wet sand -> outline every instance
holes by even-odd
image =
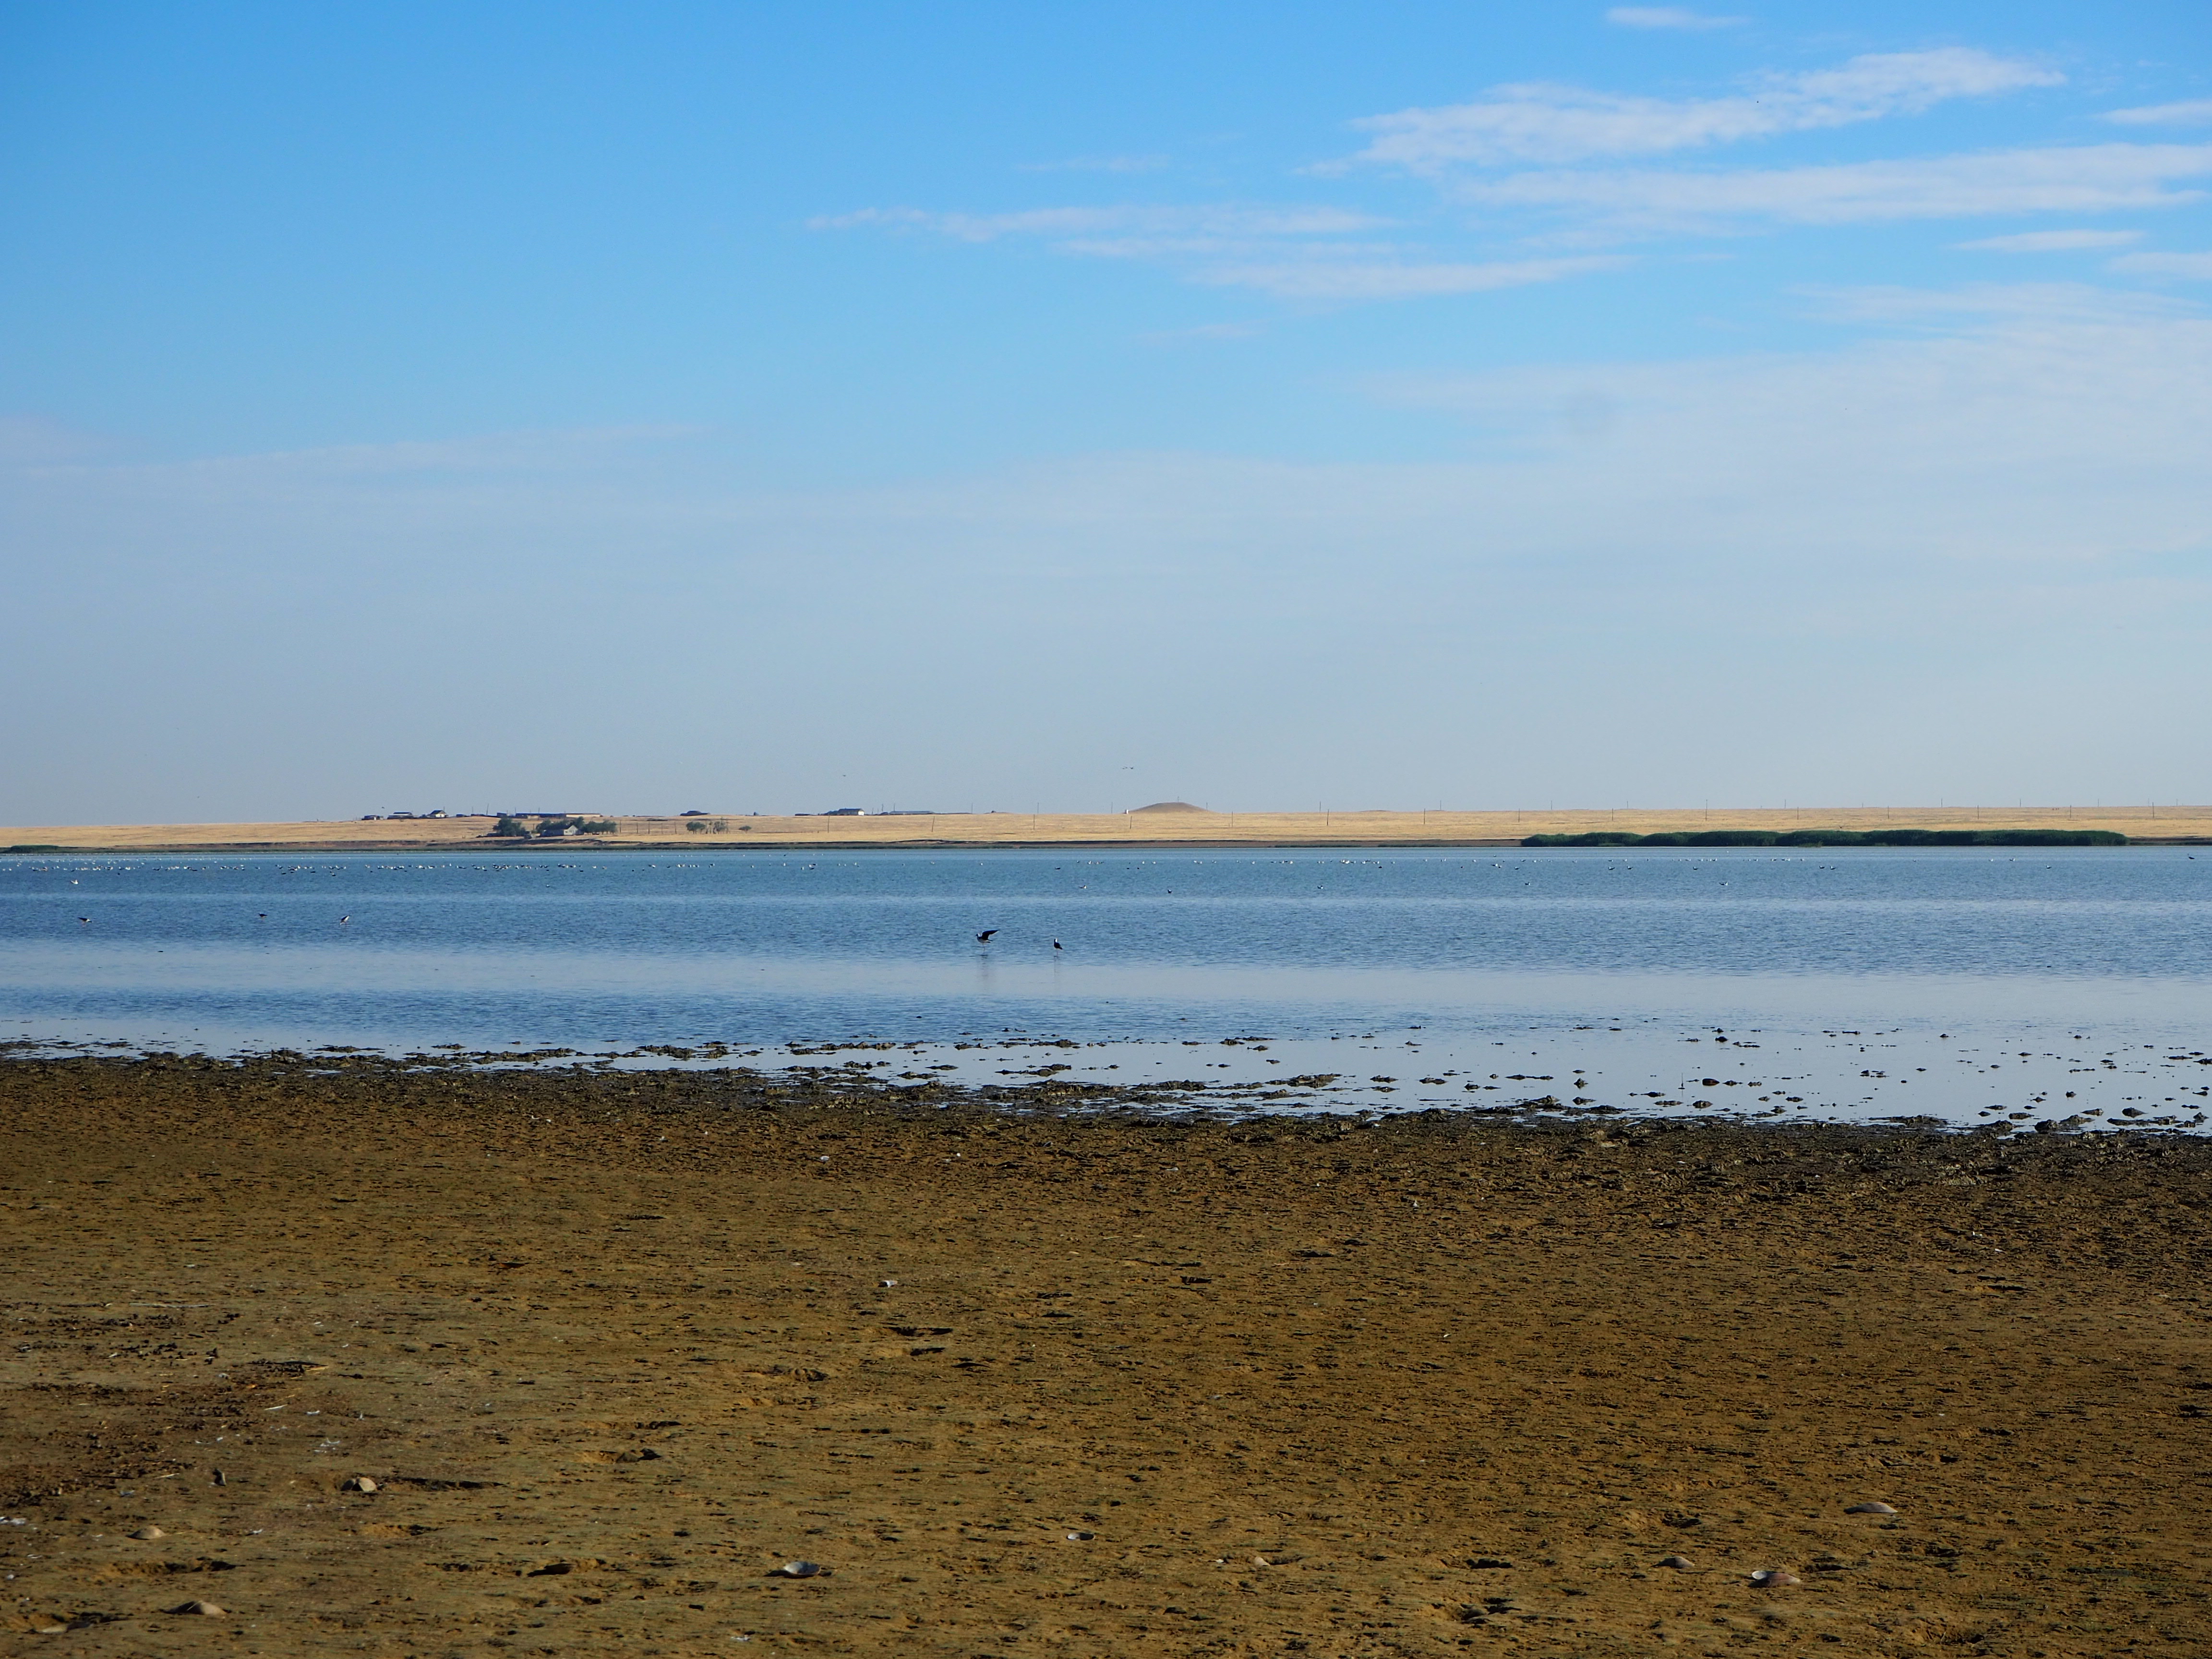
[[[482,1075],[382,1064],[20,1060],[0,1064],[0,1651],[141,1653],[1648,1654],[1651,1652],[2197,1656],[2212,1650],[2206,1579],[2212,1355],[2204,1292],[2212,1149],[2193,1140],[1418,1115],[1398,1120],[1194,1122],[1061,1114],[1085,1097],[1052,1085],[978,1095],[720,1073]],[[800,1580],[769,1576],[800,1558],[830,1570]]]

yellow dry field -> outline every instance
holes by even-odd
[[[854,846],[1037,844],[1314,845],[1508,844],[1532,834],[1623,831],[1643,834],[1722,829],[1805,830],[2051,828],[2114,830],[2137,838],[2212,837],[2212,805],[2148,807],[1812,807],[1787,809],[1624,809],[1603,811],[1349,811],[1257,813],[1139,811],[1109,815],[994,813],[843,817],[719,816],[706,819],[617,816],[615,834],[568,839],[567,846]],[[416,850],[514,845],[487,842],[489,818],[298,823],[0,827],[0,846],[53,846],[97,852],[209,849]]]

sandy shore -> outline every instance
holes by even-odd
[[[1146,812],[1097,815],[1002,813],[837,817],[726,816],[706,819],[615,817],[615,832],[536,846],[708,846],[1255,845],[1305,846],[1510,845],[1530,835],[1607,831],[1644,834],[1713,830],[1983,830],[2024,828],[2112,830],[2145,841],[2212,838],[2212,805],[2148,807],[1861,807],[1641,809],[1596,811],[1340,811],[1303,813]],[[491,819],[460,818],[289,823],[0,827],[0,848],[50,846],[94,851],[234,850],[453,850],[515,845],[486,841]]]
[[[0,1250],[11,1346],[0,1363],[0,1643],[20,1652],[1246,1655],[1804,1653],[2198,1656],[2212,1650],[2207,1585],[2209,1148],[2187,1142],[1453,1118],[1215,1124],[1010,1115],[1072,1099],[1047,1087],[991,1102],[713,1073],[495,1077],[382,1066],[14,1060],[0,1065]],[[831,1571],[800,1580],[769,1575],[799,1558]]]

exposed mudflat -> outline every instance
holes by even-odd
[[[2197,1656],[2208,1652],[2212,1147],[2195,1139],[1489,1118],[1182,1121],[1067,1112],[1082,1091],[1048,1085],[979,1095],[728,1072],[495,1073],[388,1062],[27,1060],[0,1063],[0,1651],[130,1653],[1649,1654],[1652,1651]]]

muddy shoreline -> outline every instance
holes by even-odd
[[[88,1638],[144,1653],[814,1652],[1242,1654],[1807,1652],[2192,1655],[2206,1650],[2212,1150],[2198,1137],[2033,1135],[1503,1112],[1233,1117],[1071,1085],[888,1087],[848,1071],[506,1069],[330,1055],[0,1060],[0,1287],[12,1336],[0,1368],[1,1640],[33,1651]],[[797,1558],[832,1570],[802,1580],[769,1575]]]

